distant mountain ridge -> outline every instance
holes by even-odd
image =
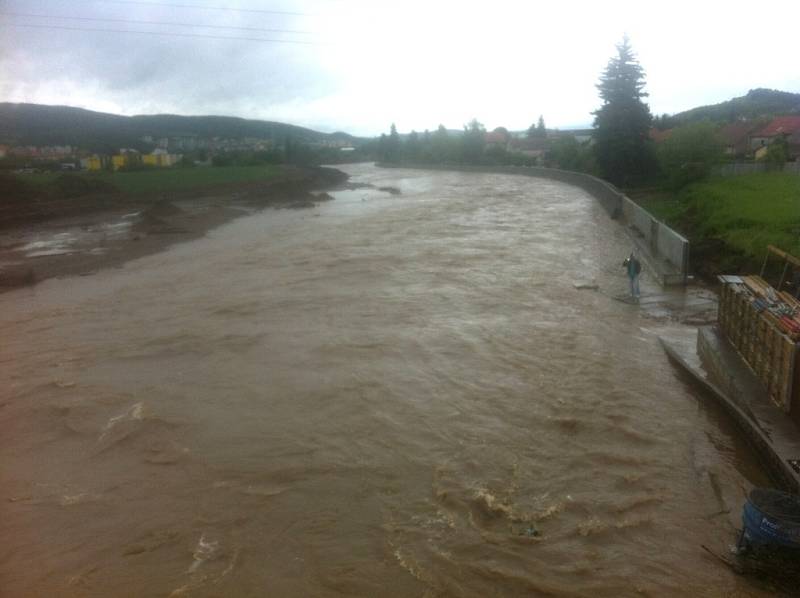
[[[143,148],[149,145],[141,139],[148,136],[153,138],[191,136],[207,138],[212,137],[236,139],[249,138],[268,139],[281,143],[288,138],[295,142],[320,142],[332,140],[354,142],[359,139],[342,132],[328,134],[297,126],[283,123],[224,116],[184,116],[167,114],[124,116],[65,106],[55,106],[21,103],[0,103],[0,143],[12,143],[18,145],[72,145],[99,152],[115,151],[122,147]]]
[[[680,123],[694,122],[706,119],[718,122],[731,122],[743,119],[753,120],[754,119],[772,117],[778,115],[787,115],[800,114],[800,93],[794,93],[760,88],[751,90],[744,96],[739,97],[717,104],[699,107],[675,114],[671,118]]]

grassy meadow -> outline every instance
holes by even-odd
[[[739,262],[752,262],[762,259],[769,243],[800,257],[800,176],[794,174],[774,172],[711,179],[690,185],[675,194],[639,198],[639,203],[657,217],[687,236],[694,245],[701,246],[710,242],[721,242],[740,257]]]
[[[270,179],[282,172],[281,166],[275,165],[263,166],[234,166],[150,169],[136,171],[104,172],[82,172],[74,174],[88,180],[101,181],[112,185],[122,192],[133,194],[171,191],[231,183],[252,182]],[[55,173],[46,173],[18,175],[20,179],[42,186],[46,186],[65,173],[57,172]]]

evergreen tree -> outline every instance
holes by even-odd
[[[388,138],[385,133],[380,136],[378,143],[378,153],[380,161],[387,161],[389,157],[388,142]]]
[[[396,161],[400,159],[401,155],[401,141],[395,125],[393,122],[391,126],[387,144],[387,160],[392,161]]]
[[[479,163],[482,157],[485,144],[485,137],[486,131],[484,125],[474,118],[468,124],[464,126],[464,133],[462,137],[462,161],[469,163]]]
[[[413,129],[406,139],[404,151],[404,159],[411,161],[415,161],[419,158],[420,150],[419,134]]]
[[[423,133],[421,138],[420,149],[421,159],[426,162],[431,162],[433,157],[432,144],[432,137],[430,132],[427,128]]]
[[[654,155],[648,135],[652,119],[649,108],[641,99],[649,95],[643,91],[645,84],[645,75],[634,54],[626,36],[621,44],[617,45],[617,55],[611,58],[597,86],[603,105],[595,112],[594,131],[596,160],[602,175],[615,184],[627,184],[633,179],[651,173],[654,163]]]
[[[433,135],[432,144],[432,152],[434,161],[438,163],[444,162],[449,158],[450,148],[450,144],[447,130],[441,123]]]
[[[544,120],[542,115],[540,115],[536,129],[536,137],[546,138],[547,133]]]
[[[537,122],[538,123],[531,124],[527,131],[527,138],[531,139],[540,138],[547,138],[547,132],[544,120],[541,114]]]

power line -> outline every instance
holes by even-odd
[[[204,38],[211,39],[241,41],[249,41],[273,43],[281,43],[307,45],[326,45],[322,43],[309,41],[279,39],[257,38],[233,36],[221,36],[202,34],[131,30],[99,28],[87,28],[51,25],[43,25],[16,23],[0,23],[0,26],[4,26],[58,30],[111,33],[117,33],[140,34],[171,37]]]
[[[120,19],[77,16],[69,16],[42,14],[16,13],[9,12],[0,12],[0,16],[42,18],[81,21],[125,23],[168,26],[191,27],[248,31],[271,33],[285,33],[294,34],[313,35],[313,32],[296,30],[274,29],[257,28],[236,26],[212,25],[186,23],[153,21],[130,19]]]
[[[305,13],[273,10],[257,9],[250,9],[226,7],[197,5],[193,4],[178,4],[172,3],[150,2],[135,0],[95,0],[93,1],[113,4],[134,5],[139,5],[155,7],[186,8],[195,9],[225,11],[283,15],[294,16],[312,16]]]

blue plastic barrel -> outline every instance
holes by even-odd
[[[743,532],[743,540],[754,546],[800,549],[800,497],[776,490],[763,488],[756,488],[751,491],[743,510],[742,518],[744,527]]]

